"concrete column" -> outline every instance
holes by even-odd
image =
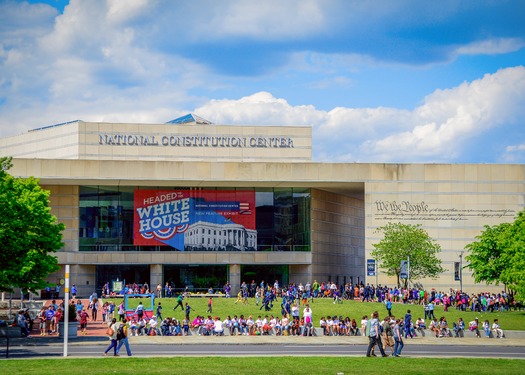
[[[158,284],[164,285],[163,280],[163,269],[162,265],[158,264],[151,264],[150,267],[150,291],[154,291]]]
[[[229,280],[231,287],[231,293],[232,297],[237,295],[236,294],[239,292],[240,288],[241,274],[240,276],[241,270],[241,266],[237,264],[233,264],[229,265]]]
[[[290,265],[289,270],[289,278],[288,283],[303,283],[303,286],[307,282],[313,283],[313,278],[312,269],[311,265]]]

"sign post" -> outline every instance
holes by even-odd
[[[69,328],[68,330],[69,324],[69,282],[70,266],[68,263],[65,267],[65,277],[64,300],[64,309],[63,313],[64,321],[63,331],[64,339],[64,347],[63,356],[66,357],[68,356],[68,344]]]
[[[402,260],[400,266],[400,278],[402,279],[406,279],[407,281],[407,287],[409,283],[410,273],[410,258],[409,256],[407,260]]]
[[[377,263],[375,259],[367,259],[367,276],[371,277],[374,276],[375,276],[376,280],[376,285],[377,287],[378,280]]]

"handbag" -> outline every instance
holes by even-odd
[[[106,331],[106,335],[109,336],[113,336],[114,333],[114,329],[112,327],[108,327]]]

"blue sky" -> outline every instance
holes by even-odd
[[[318,161],[365,162],[524,163],[525,159],[525,1],[515,0],[400,1],[306,0],[227,1],[205,0],[186,1],[146,0],[34,1],[0,0],[0,137],[12,136],[34,128],[73,120],[145,123],[163,123],[192,111],[216,124],[307,125],[313,128],[313,159]]]

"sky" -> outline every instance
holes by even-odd
[[[243,0],[125,0],[59,0],[37,1],[0,0],[0,137],[14,136],[39,127],[76,120],[124,123],[163,123],[192,112],[218,125],[312,126],[314,162],[447,163],[525,163],[525,0],[375,0]]]

